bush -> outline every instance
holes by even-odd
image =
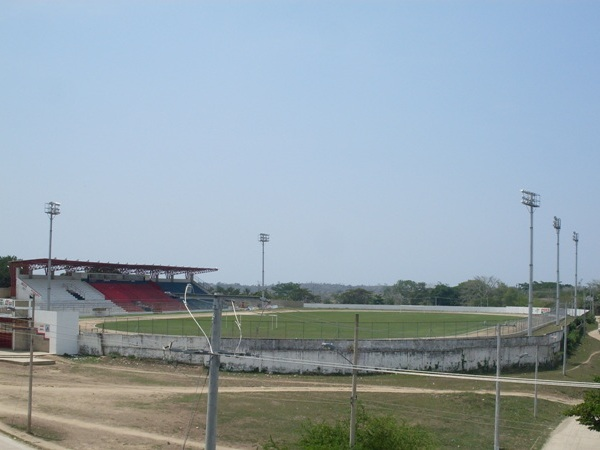
[[[570,356],[572,355],[580,344],[586,332],[586,326],[587,320],[586,315],[577,317],[568,325],[567,332],[567,355]]]
[[[355,450],[429,450],[437,447],[434,437],[422,427],[410,425],[404,422],[398,422],[391,416],[371,416],[361,407],[358,413],[356,428],[356,437]],[[349,420],[338,420],[333,425],[322,422],[317,423],[308,420],[302,424],[301,435],[297,444],[290,447],[285,444],[278,444],[271,437],[269,442],[262,447],[266,450],[286,450],[290,448],[298,448],[304,450],[349,450]]]
[[[593,389],[584,393],[584,402],[577,405],[571,408],[565,412],[565,415],[570,416],[576,416],[579,423],[580,423],[586,426],[591,430],[600,432],[600,389]],[[595,377],[594,381],[600,384],[600,377]]]

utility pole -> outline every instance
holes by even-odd
[[[534,390],[534,418],[537,418],[538,404],[538,384],[537,382],[538,378],[539,356],[539,345],[536,345],[535,359],[535,372],[534,377],[535,381]]]
[[[222,303],[220,294],[214,294],[213,313],[211,335],[211,344],[212,352],[210,357],[209,370],[209,378],[206,425],[205,450],[216,450],[217,407],[218,393],[220,358],[221,322]]]
[[[494,438],[494,450],[500,450],[499,430],[500,412],[500,391],[501,357],[501,329],[500,324],[497,324],[496,327],[497,342],[496,375],[496,383],[495,406],[495,415]]]
[[[573,315],[576,319],[577,315],[577,306],[578,274],[577,269],[578,271],[578,249],[579,233],[573,231],[573,240],[575,243],[575,278],[574,295],[573,304],[574,310]]]
[[[29,325],[30,341],[29,369],[29,380],[28,403],[27,428],[26,432],[29,434],[32,434],[32,408],[33,386],[33,362],[34,350],[35,308],[35,294],[32,293],[30,296],[31,313],[31,317]]]
[[[356,436],[356,420],[357,398],[357,375],[358,353],[358,341],[359,319],[359,314],[355,314],[354,338],[353,357],[352,366],[353,364],[352,373],[352,383],[351,406],[350,429],[350,449],[355,448]]]
[[[566,370],[567,348],[567,344],[568,346],[567,337],[568,333],[567,314],[567,309],[568,305],[565,301],[565,321],[563,329],[564,340],[563,349],[563,356],[562,373],[564,377],[566,374]]]

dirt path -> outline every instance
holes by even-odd
[[[575,417],[568,417],[554,430],[549,439],[542,450],[563,450],[567,449],[576,450],[597,450],[600,446],[600,433],[595,431],[590,430],[585,426],[580,424]],[[600,341],[600,331],[597,329],[588,333],[589,336]],[[589,364],[591,358],[600,352],[595,352],[585,361],[581,364]],[[597,321],[600,321],[600,317],[596,317]],[[575,370],[578,366],[568,370]]]
[[[34,429],[39,430],[45,439],[30,436],[5,425],[0,428],[42,450],[119,449],[126,447],[134,450],[183,448],[190,449],[202,449],[203,445],[198,436],[203,435],[203,430],[194,429],[195,437],[186,441],[184,437],[189,418],[173,399],[202,393],[198,383],[202,369],[189,366],[172,367],[160,362],[152,363],[120,360],[119,365],[111,365],[108,357],[103,365],[84,365],[62,358],[56,358],[57,365],[35,368],[35,376],[33,415]],[[225,394],[247,394],[262,395],[294,393],[313,393],[348,392],[348,386],[321,380],[255,377],[239,377],[222,374],[219,392]],[[3,423],[23,426],[26,420],[27,402],[27,367],[5,364],[0,364],[0,416]],[[493,390],[447,390],[371,385],[365,384],[360,387],[361,393],[420,394],[448,395],[464,393],[493,394]],[[257,446],[235,446],[219,445],[220,450],[248,450]],[[539,395],[547,400],[564,403],[569,402],[568,398],[551,395]],[[504,396],[519,396],[532,397],[532,392],[504,392]],[[155,406],[145,406],[158,403],[164,406],[159,415]],[[169,424],[161,422],[162,417],[168,417]],[[51,430],[50,437],[44,436],[45,430]],[[59,441],[52,434],[60,435]],[[140,383],[141,373],[145,381]]]
[[[74,360],[56,357],[56,366],[36,367],[34,376],[33,415],[34,427],[43,438],[31,436],[16,430],[14,426],[23,427],[26,419],[29,368],[0,362],[0,429],[28,442],[36,448],[46,450],[94,450],[99,449],[158,450],[183,449],[201,449],[203,445],[200,441],[204,431],[193,427],[194,437],[186,441],[184,437],[189,427],[189,412],[178,399],[200,394],[205,388],[199,384],[203,376],[203,369],[191,366],[170,366],[160,362],[143,362],[134,360],[105,358],[98,364],[82,364]],[[265,395],[295,393],[314,393],[347,392],[348,386],[340,384],[338,380],[326,381],[304,377],[240,377],[222,373],[220,393]],[[390,386],[375,386],[364,383],[359,389],[364,393],[415,394],[459,394],[465,392],[480,394],[494,394],[493,388],[480,390],[445,390]],[[540,393],[539,398],[566,404],[574,403],[569,397]],[[239,446],[223,441],[226,446],[218,446],[222,450],[244,450],[257,449],[256,445]],[[505,391],[502,395],[532,397],[532,392]],[[593,337],[600,339],[597,330]],[[162,405],[160,410],[156,410],[156,404]],[[549,447],[545,450],[553,450],[557,447]]]

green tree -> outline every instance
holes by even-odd
[[[417,282],[410,280],[399,280],[393,286],[388,286],[384,289],[383,296],[385,303],[390,304],[395,304],[399,305],[406,304],[411,305],[418,304],[422,304],[428,296],[428,290],[425,283],[421,282]]]
[[[0,257],[0,287],[10,287],[11,279],[10,281],[9,263],[18,259],[16,256],[7,256]]]
[[[431,297],[436,299],[436,305],[458,305],[461,303],[459,289],[456,287],[451,287],[443,283],[439,283],[431,290],[430,295]]]
[[[315,301],[317,297],[313,294],[307,289],[303,288],[299,284],[291,282],[286,283],[280,283],[274,286],[270,289],[273,291],[274,297],[279,299],[296,301],[311,302]]]
[[[593,389],[584,392],[584,401],[566,411],[564,415],[577,417],[578,422],[592,430],[600,432],[600,389]],[[600,377],[596,376],[593,381],[600,384]]]
[[[374,293],[363,288],[354,288],[341,293],[336,296],[337,302],[341,304],[379,304],[383,303],[382,297]]]
[[[239,288],[228,286],[227,287],[220,284],[217,284],[215,290],[215,291],[224,295],[229,295],[234,296],[241,295],[241,292]]]
[[[473,279],[461,283],[457,286],[458,288],[462,303],[472,306],[482,306],[499,305],[500,301],[498,298],[499,287],[503,284],[495,277],[478,276]]]
[[[528,296],[521,291],[515,287],[510,287],[503,284],[498,288],[498,294],[500,301],[503,306],[526,306],[528,301]]]

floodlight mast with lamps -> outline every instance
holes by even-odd
[[[553,226],[556,230],[557,238],[557,267],[556,271],[557,275],[556,282],[556,321],[555,323],[557,327],[560,322],[559,312],[560,302],[560,276],[559,271],[560,241],[561,219],[555,216],[554,215]]]
[[[532,327],[533,299],[533,215],[534,209],[540,206],[540,196],[533,192],[521,189],[522,197],[521,203],[528,207],[530,214],[530,253],[529,276],[528,305],[528,336],[532,336]]]
[[[60,208],[61,204],[58,202],[52,201],[47,203],[45,207],[45,211],[49,216],[50,220],[49,243],[49,253],[47,271],[47,294],[46,309],[49,311],[51,307],[51,288],[52,266],[51,258],[52,256],[52,243],[53,221],[53,217],[60,214]]]
[[[575,244],[575,274],[574,297],[573,304],[574,310],[573,314],[575,318],[577,315],[577,302],[578,280],[578,251],[579,233],[574,232],[572,237]]]
[[[261,242],[262,246],[262,295],[261,300],[265,301],[265,287],[264,268],[264,253],[265,243],[270,241],[270,235],[265,233],[260,233],[259,236],[259,242]]]

